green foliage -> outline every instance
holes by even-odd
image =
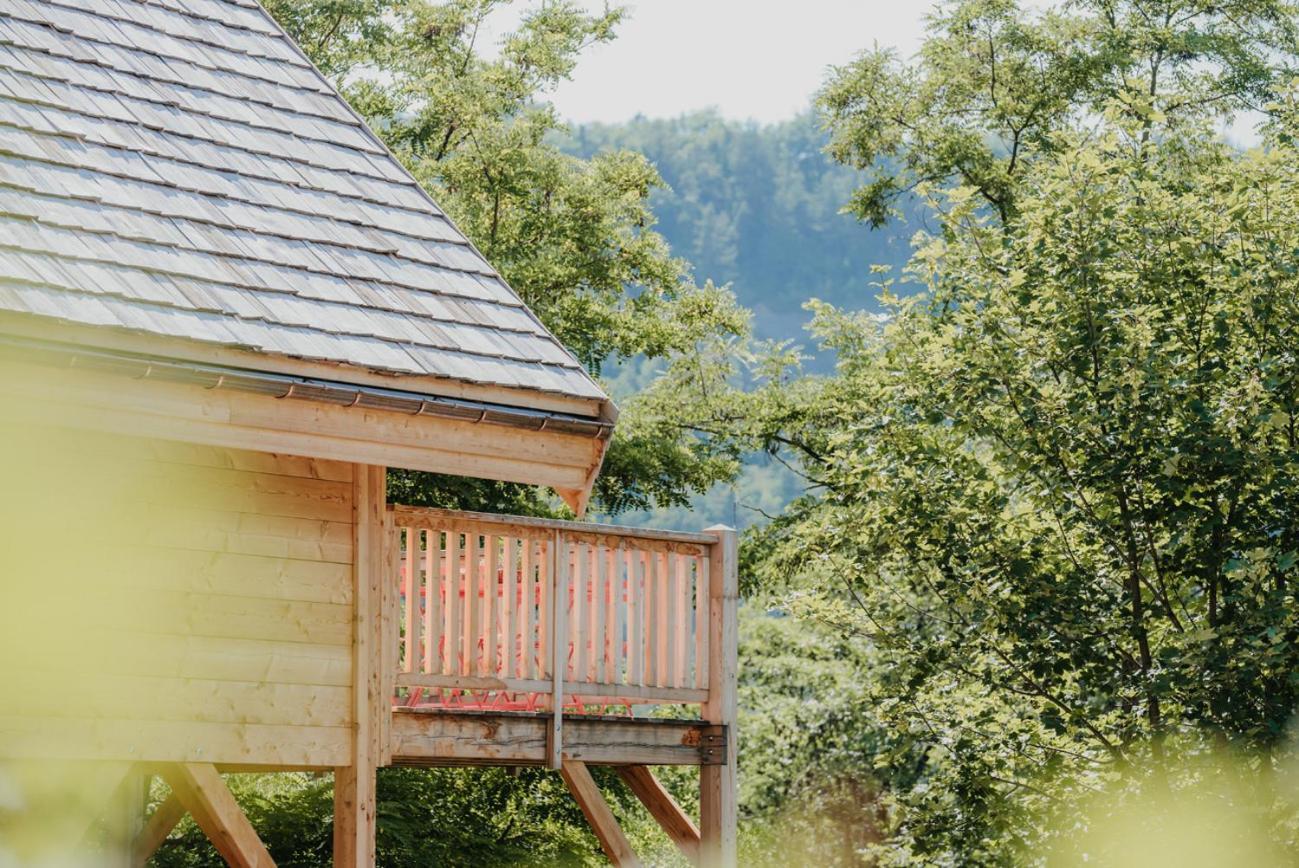
[[[1295,13],[1288,4],[1078,3],[1038,14],[1004,3],[966,2],[942,7],[916,64],[906,67],[876,52],[834,75],[822,97],[837,156],[878,172],[853,205],[863,219],[881,218],[895,192],[913,188],[929,202],[933,230],[920,234],[903,282],[880,279],[885,319],[813,302],[815,336],[838,360],[833,377],[803,376],[787,357],[752,363],[754,389],[719,394],[705,376],[692,404],[712,409],[694,423],[733,443],[796,461],[813,486],[780,519],[748,537],[745,559],[751,586],[781,595],[798,621],[861,638],[867,651],[851,657],[877,720],[873,753],[886,834],[862,853],[877,864],[1005,863],[1081,832],[1077,808],[1093,789],[1109,787],[1105,810],[1118,815],[1141,799],[1136,768],[1167,790],[1189,785],[1183,762],[1230,744],[1262,778],[1256,800],[1278,842],[1293,847],[1294,807],[1270,781],[1293,754],[1284,734],[1299,701],[1299,617],[1293,591],[1299,546],[1295,411],[1299,396],[1299,284],[1290,263],[1299,247],[1294,103],[1282,92]],[[1268,148],[1243,156],[1211,132],[1224,115],[1265,98]]]
[[[833,73],[819,100],[833,132],[831,151],[838,160],[871,172],[873,178],[856,191],[848,206],[859,218],[877,226],[889,220],[899,194],[954,182],[970,188],[1003,223],[1014,214],[1019,173],[1034,159],[1058,153],[1054,132],[1067,127],[1086,126],[1113,105],[1151,122],[1263,108],[1280,65],[1291,63],[1296,36],[1295,5],[1271,0],[1207,3],[1196,0],[1086,0],[1038,9],[1010,0],[962,0],[941,4],[929,19],[928,34],[915,63],[902,63],[890,49],[875,48]]]

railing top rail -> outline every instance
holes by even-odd
[[[711,544],[717,542],[717,537],[709,533],[660,530],[614,525],[540,518],[400,505],[392,505],[388,508],[393,511],[396,522],[402,525],[414,525],[435,524],[441,526],[448,523],[469,522],[481,524],[533,528],[540,530],[558,530],[586,534],[600,534],[633,538],[697,544]]]

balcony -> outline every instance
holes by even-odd
[[[388,653],[383,669],[394,703],[388,739],[391,761],[401,764],[536,764],[560,768],[566,759],[608,765],[694,764],[726,765],[734,710],[736,603],[734,532],[724,528],[697,533],[644,530],[613,526],[396,506],[389,508],[389,580],[383,609]]]

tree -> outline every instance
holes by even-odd
[[[611,151],[583,160],[563,153],[550,139],[564,128],[544,96],[570,74],[585,47],[610,40],[623,12],[617,8],[589,15],[572,1],[524,5],[516,28],[491,46],[485,36],[516,3],[512,0],[448,0],[441,2],[390,0],[276,0],[267,5],[314,61],[340,85],[345,95],[540,318],[594,375],[607,365],[643,357],[665,364],[700,347],[747,333],[747,317],[727,290],[693,284],[688,265],[673,256],[654,226],[648,196],[663,183],[647,159],[628,151]],[[627,402],[596,489],[596,506],[606,512],[687,503],[690,495],[736,473],[734,457],[642,410],[634,396],[617,396]],[[394,472],[392,493],[407,502],[526,513],[550,512],[550,500],[533,488]]]
[[[1294,10],[1283,4],[1075,4],[1034,16],[1005,3],[969,2],[943,8],[916,67],[889,66],[877,53],[832,78],[823,100],[839,154],[852,160],[896,159],[852,204],[865,218],[883,217],[889,195],[912,186],[930,202],[934,231],[920,234],[906,278],[921,290],[903,299],[881,278],[885,319],[814,303],[816,337],[839,358],[833,377],[803,377],[774,360],[765,385],[748,394],[709,395],[710,431],[797,461],[810,489],[785,515],[749,540],[747,564],[756,586],[782,596],[788,612],[867,643],[859,667],[886,737],[861,771],[874,771],[885,790],[890,835],[865,851],[881,863],[1005,863],[1078,832],[1083,795],[1133,775],[1175,794],[1194,776],[1186,759],[1228,747],[1239,752],[1253,785],[1249,804],[1223,796],[1221,808],[1261,811],[1279,840],[1294,846],[1295,810],[1275,783],[1292,754],[1285,730],[1299,700],[1299,611],[1293,594],[1299,552],[1296,415],[1299,392],[1299,284],[1290,263],[1299,244],[1294,102],[1284,88]],[[1265,149],[1241,155],[1213,133],[1223,108],[1266,100]],[[1130,811],[1145,791],[1135,785],[1108,793],[1104,811]]]
[[[842,161],[876,173],[872,181],[857,191],[847,208],[876,227],[890,219],[897,196],[923,185],[955,182],[972,189],[1004,224],[1014,212],[1018,176],[1032,160],[1057,154],[1056,131],[1086,125],[1115,106],[1144,119],[1143,135],[1180,118],[1227,117],[1242,110],[1265,111],[1276,76],[1293,62],[1297,31],[1294,3],[1265,0],[1213,3],[1200,0],[1077,0],[1043,12],[1030,11],[1015,0],[965,0],[941,4],[929,19],[927,35],[915,63],[902,63],[892,50],[875,48],[834,72],[819,98],[833,135],[831,153]]]

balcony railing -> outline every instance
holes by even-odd
[[[701,533],[669,532],[397,506],[393,510],[400,576],[396,598],[399,645],[394,679],[397,705],[410,708],[462,708],[572,713],[620,711],[629,714],[640,705],[709,702],[711,661],[724,635],[721,606],[729,564],[720,555],[724,531]]]

